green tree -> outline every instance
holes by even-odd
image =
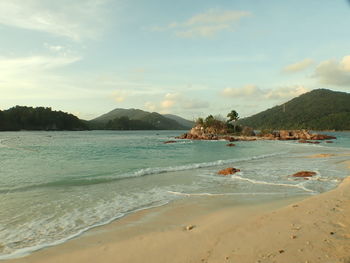
[[[213,125],[215,118],[214,119],[213,115],[208,115],[210,116],[207,116],[204,122],[204,126],[207,127],[211,127]]]
[[[231,123],[233,123],[234,128],[234,132],[236,132],[236,122],[239,118],[238,113],[234,110],[231,111],[231,112],[227,114],[228,119],[229,118],[228,122]]]

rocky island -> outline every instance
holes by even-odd
[[[336,139],[336,137],[323,134],[316,134],[304,129],[298,130],[268,130],[254,131],[253,128],[245,126],[239,126],[235,124],[238,119],[238,115],[236,111],[233,111],[226,116],[230,119],[226,121],[219,117],[214,117],[210,115],[205,119],[199,118],[196,122],[195,126],[188,132],[176,138],[179,139],[204,140],[226,140],[231,142],[234,141],[244,141],[267,140],[297,140],[301,143],[318,143],[319,140],[327,140],[327,142],[333,142],[328,140]]]

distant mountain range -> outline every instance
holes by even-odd
[[[149,112],[136,109],[115,109],[92,120],[88,121],[81,120],[72,114],[51,110],[51,108],[17,106],[0,112],[0,131],[33,130],[84,130],[91,129],[114,130],[186,130],[193,127],[194,122],[187,120],[175,115],[168,114],[162,115],[155,112]],[[239,125],[251,127],[255,129],[300,129],[323,130],[350,130],[350,94],[343,92],[337,92],[325,89],[317,89],[295,98],[283,104],[238,121]]]
[[[123,109],[117,108],[90,121],[89,120],[89,124],[92,129],[100,129],[123,130],[185,130],[193,127],[193,122],[187,120],[175,115],[162,115],[158,113],[154,112],[149,112],[137,109]]]
[[[323,130],[350,130],[350,93],[338,92],[325,89],[317,89],[299,96],[283,104],[264,111],[249,117],[240,120],[238,124],[252,127],[255,129],[300,129]]]

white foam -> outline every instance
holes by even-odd
[[[254,195],[284,195],[287,193],[279,192],[251,192],[233,193],[187,193],[172,191],[168,191],[169,195],[170,194],[181,196],[188,196],[186,197],[195,196],[244,196],[249,195],[247,196]]]
[[[300,184],[294,184],[276,183],[263,181],[259,181],[247,178],[244,178],[236,175],[231,177],[231,178],[235,180],[240,180],[249,182],[253,184],[258,184],[267,185],[278,186],[287,187],[298,188],[303,190],[307,192],[314,193],[316,192],[312,190],[307,188]]]

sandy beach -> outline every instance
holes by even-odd
[[[4,261],[9,263],[40,262],[143,262],[280,262],[290,263],[303,262],[350,262],[350,177],[348,177],[334,190],[319,195],[308,197],[302,196],[255,204],[238,204],[231,206],[229,201],[219,197],[193,197],[172,203],[166,206],[137,212],[108,225],[96,228],[79,237],[60,245],[38,251],[26,257]]]

